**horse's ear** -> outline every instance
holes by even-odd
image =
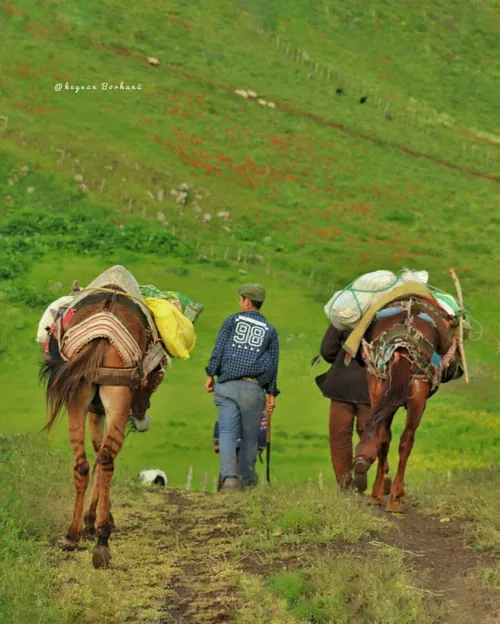
[[[77,280],[74,280],[71,289],[71,293],[74,294],[78,293],[81,289],[78,284]]]

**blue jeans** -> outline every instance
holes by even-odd
[[[241,438],[239,457],[239,467],[240,481],[242,485],[251,484],[255,481],[255,467],[261,419],[265,406],[265,391],[256,383],[244,380],[237,380],[215,385],[214,401],[218,408],[219,441],[220,453],[220,466],[222,479],[229,477],[237,477],[238,473],[236,454],[237,440]]]

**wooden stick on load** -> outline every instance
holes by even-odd
[[[457,293],[458,302],[461,309],[461,312],[459,320],[459,350],[462,361],[464,371],[465,383],[469,383],[469,379],[467,363],[465,354],[464,341],[463,337],[464,333],[463,329],[464,319],[463,311],[465,310],[464,305],[462,291],[460,283],[457,274],[453,268],[449,270],[449,271],[452,278],[455,284]]]

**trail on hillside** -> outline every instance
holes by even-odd
[[[465,544],[464,523],[457,520],[442,523],[439,518],[423,515],[413,508],[407,507],[404,514],[392,517],[392,528],[384,540],[387,545],[407,551],[406,563],[416,568],[423,583],[422,590],[430,592],[429,597],[443,607],[441,623],[466,624],[470,623],[493,624],[500,622],[500,602],[494,603],[493,598],[480,588],[477,577],[478,565],[489,557],[481,557]],[[179,505],[175,528],[186,547],[187,557],[182,556],[181,571],[173,583],[176,598],[172,604],[165,603],[165,617],[161,624],[167,624],[230,621],[230,610],[234,603],[230,588],[222,579],[214,579],[214,559],[228,559],[244,571],[267,577],[276,571],[257,561],[241,561],[231,541],[232,536],[241,530],[236,521],[236,516],[218,506],[219,497],[210,495],[196,503],[204,510],[201,521],[190,520],[186,510],[194,504],[181,490],[167,493],[170,501]],[[291,569],[300,565],[300,555],[279,562],[275,567]],[[360,543],[354,550],[365,550],[368,545]],[[352,551],[354,546],[345,544],[345,551]],[[370,542],[366,555],[376,546]]]
[[[250,556],[242,550],[239,541],[242,535],[251,536],[238,510],[239,494],[227,496],[187,492],[173,489],[162,492],[141,493],[136,500],[118,501],[114,508],[118,529],[111,539],[112,560],[110,570],[96,572],[90,565],[90,543],[77,553],[66,554],[57,571],[65,583],[64,598],[75,600],[84,592],[95,596],[95,585],[108,604],[96,602],[96,619],[85,619],[88,623],[209,624],[232,622],[245,602],[236,583],[241,576],[265,580],[279,571],[306,568],[319,558],[335,566],[335,557],[345,553],[369,561],[379,548],[396,549],[404,553],[405,566],[413,571],[414,583],[427,599],[440,607],[438,624],[498,624],[500,620],[500,599],[481,587],[477,577],[477,569],[480,564],[494,566],[496,560],[493,555],[480,555],[465,544],[464,533],[465,523],[454,519],[444,523],[439,518],[426,516],[410,506],[402,516],[390,516],[390,528],[376,541],[362,540],[353,544],[335,541],[327,544],[316,544],[300,541],[284,549],[276,549],[270,557],[256,551]],[[385,514],[384,510],[371,506],[374,515]]]
[[[410,157],[422,159],[429,161],[439,166],[465,174],[472,177],[489,180],[500,184],[500,177],[492,174],[472,170],[465,167],[413,149],[404,145],[384,141],[355,129],[348,128],[343,124],[332,121],[318,115],[304,111],[291,103],[274,99],[278,111],[282,111],[294,116],[309,120],[321,125],[327,126],[345,134],[349,135],[370,143],[393,150],[399,151]],[[171,67],[169,69],[188,80],[192,80],[227,93],[234,93],[234,89],[218,83],[201,78],[197,76],[178,71]]]
[[[494,558],[486,555],[481,557],[465,544],[465,523],[456,519],[445,522],[434,516],[425,516],[413,507],[406,507],[404,515],[392,516],[393,526],[387,537],[387,543],[408,551],[407,563],[418,571],[424,580],[429,578],[424,588],[438,594],[432,598],[444,607],[444,616],[438,621],[443,623],[464,624],[474,623],[489,624],[500,622],[500,602],[480,589],[477,576],[477,570],[480,564],[489,562],[494,565]]]

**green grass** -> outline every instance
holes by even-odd
[[[489,551],[500,553],[500,532],[498,522],[498,518],[500,514],[500,492],[497,470],[495,466],[490,470],[464,470],[446,480],[432,475],[427,481],[423,480],[414,486],[411,497],[422,509],[442,517],[457,518],[467,518],[470,522],[468,529],[468,541],[479,551]]]
[[[373,549],[370,540],[383,539],[389,523],[356,495],[346,496],[327,484],[320,490],[318,484],[264,487],[245,495],[214,498],[200,493],[165,492],[124,484],[114,485],[113,510],[120,531],[112,536],[113,567],[111,571],[96,571],[91,567],[90,544],[82,544],[82,550],[65,556],[58,548],[72,509],[70,470],[63,457],[35,436],[1,437],[0,483],[3,489],[0,504],[0,618],[3,623],[118,624],[128,620],[152,623],[169,611],[181,608],[196,621],[210,621],[230,611],[233,622],[350,622],[432,622],[438,610],[426,597],[431,580],[404,564],[402,551],[396,548]],[[473,535],[481,539],[480,547],[494,547],[494,542],[485,543],[498,513],[494,508],[497,503],[486,496],[486,484],[479,483],[473,488],[460,481],[453,489],[436,484],[418,487],[418,505],[441,515],[470,518]],[[498,574],[493,565],[484,565],[477,571],[480,583],[492,593],[498,585]]]
[[[211,448],[215,408],[203,389],[205,366],[221,321],[236,309],[236,287],[241,280],[265,281],[270,297],[263,311],[279,330],[282,353],[279,382],[282,391],[273,423],[273,490],[245,500],[246,522],[238,546],[273,567],[274,554],[300,547],[304,558],[293,568],[264,579],[237,569],[232,544],[220,544],[229,563],[206,556],[211,573],[225,592],[230,580],[239,587],[238,622],[373,621],[429,622],[433,616],[397,554],[378,553],[375,563],[397,579],[391,603],[387,601],[389,579],[375,574],[366,559],[354,557],[349,565],[341,551],[330,562],[320,553],[311,559],[310,549],[334,542],[354,546],[385,526],[355,502],[335,495],[328,449],[328,402],[321,397],[308,366],[327,325],[322,308],[333,292],[364,272],[379,269],[428,269],[433,284],[453,293],[448,268],[456,268],[479,333],[467,346],[473,381],[448,384],[429,402],[408,467],[407,492],[423,511],[471,519],[469,539],[480,551],[499,548],[494,493],[498,488],[498,316],[498,145],[498,2],[378,3],[275,0],[173,0],[165,10],[148,0],[132,7],[120,0],[29,3],[20,0],[1,4],[0,95],[0,382],[3,392],[1,462],[0,615],[1,622],[103,622],[94,597],[108,606],[106,624],[157,616],[166,578],[175,580],[184,556],[197,563],[189,539],[201,549],[207,519],[216,521],[215,511],[199,499],[199,514],[190,515],[201,528],[167,553],[157,553],[155,540],[136,535],[119,557],[119,570],[108,578],[88,570],[88,551],[63,561],[47,545],[67,524],[70,500],[72,462],[64,417],[46,442],[43,392],[36,380],[41,347],[35,343],[36,328],[46,303],[68,292],[74,278],[83,286],[112,264],[125,264],[140,282],[180,290],[206,305],[197,325],[198,344],[189,362],[175,362],[151,404],[152,432],[129,436],[117,462],[116,485],[127,483],[145,468],[162,468],[173,486],[184,485],[189,466],[194,467],[194,488],[217,473],[219,463]],[[137,517],[122,509],[122,520],[129,531],[138,516],[161,532],[161,504],[152,507],[136,492]],[[234,95],[235,88],[253,89],[277,106],[274,110]],[[396,416],[390,462],[394,470],[404,414]],[[102,91],[101,82],[143,84],[141,91]],[[96,91],[54,91],[54,83],[97,84]],[[497,571],[486,566],[479,574],[486,587],[498,585]],[[183,182],[190,186],[185,207],[172,194]],[[22,452],[10,436],[27,433],[31,436]],[[317,483],[321,472],[325,490],[307,489],[307,480]],[[289,50],[305,50],[312,61],[299,61]],[[160,58],[159,68],[147,64],[147,55]],[[141,578],[154,579],[146,589]]]
[[[291,614],[300,622],[314,622],[320,624],[332,622],[347,624],[353,621],[362,623],[379,622],[402,622],[406,624],[433,621],[432,607],[425,604],[424,596],[419,592],[419,588],[412,585],[400,553],[376,553],[368,559],[350,554],[334,557],[316,557],[310,567],[294,572],[285,572],[279,573],[270,578],[267,584],[270,592],[286,600]],[[390,601],[386,598],[390,593]]]
[[[26,624],[72,622],[82,621],[73,618],[75,611],[69,603],[54,600],[54,593],[57,586],[55,566],[60,562],[61,556],[50,548],[50,542],[65,529],[67,506],[60,500],[70,500],[72,493],[70,478],[71,469],[60,454],[54,452],[46,442],[28,436],[10,437],[0,436],[0,482],[1,486],[0,511],[0,620],[6,624],[17,624],[21,621]],[[37,513],[33,513],[35,500]],[[60,478],[66,474],[68,479]]]
[[[494,258],[499,252],[495,237],[496,183],[477,179],[387,147],[391,141],[459,163],[462,153],[462,135],[458,140],[458,155],[450,146],[451,130],[428,134],[404,121],[388,124],[377,110],[367,110],[350,99],[338,104],[331,84],[307,79],[307,72],[257,36],[253,28],[261,23],[283,34],[300,30],[305,43],[322,41],[318,25],[326,36],[320,47],[352,75],[354,65],[370,75],[371,83],[381,81],[376,61],[383,39],[385,54],[412,76],[414,87],[449,103],[448,88],[461,96],[456,104],[463,115],[481,101],[487,130],[496,127],[496,107],[488,107],[492,71],[478,76],[476,58],[495,33],[490,8],[468,8],[475,21],[458,20],[458,7],[405,8],[412,16],[403,27],[400,5],[377,7],[357,21],[358,7],[341,5],[333,11],[322,3],[313,10],[287,2],[286,19],[278,19],[277,6],[216,1],[188,6],[180,1],[172,3],[163,21],[155,19],[157,6],[147,2],[130,12],[117,1],[99,5],[45,5],[29,11],[6,9],[11,16],[4,29],[5,51],[14,43],[25,59],[21,65],[7,61],[4,114],[10,119],[4,147],[18,162],[51,172],[58,184],[71,181],[74,193],[82,193],[72,177],[81,173],[95,203],[150,216],[162,211],[172,227],[199,236],[203,244],[250,246],[267,255],[279,249],[277,261],[307,275],[313,270],[340,286],[375,261],[391,269],[418,262],[432,263],[432,280],[447,288],[447,267],[457,265],[469,295],[494,281]],[[55,80],[99,84],[103,79],[145,84],[143,92],[53,93]],[[426,45],[420,22],[428,20],[430,55],[446,56],[451,46],[461,58],[461,72],[452,80],[442,81],[442,63],[422,63],[421,47]],[[214,217],[209,224],[200,225],[193,201],[181,211],[168,193],[182,182],[192,183],[200,193],[200,208]],[[253,87],[270,99],[292,101],[299,110],[270,110],[237,98],[231,91],[240,86]],[[301,115],[310,112],[351,129],[376,135],[376,144]],[[232,215],[231,234],[225,231],[215,213],[225,209]],[[162,57],[159,69],[149,66],[144,58],[150,53]],[[460,86],[475,75],[475,89],[462,93]],[[35,81],[39,88],[26,94],[26,84]],[[150,199],[161,190],[165,191],[166,200]],[[461,36],[460,49],[456,49],[456,27]],[[406,77],[394,92],[405,88]],[[5,191],[12,196],[16,183]],[[68,150],[63,161],[58,150]],[[360,36],[348,37],[353,28]],[[43,189],[33,184],[37,196]]]
[[[243,539],[247,547],[272,554],[281,549],[298,544],[318,545],[338,541],[353,543],[381,533],[388,525],[384,519],[374,517],[370,510],[361,508],[358,496],[348,497],[338,491],[336,487],[320,488],[318,483],[311,483],[306,486],[281,486],[266,490],[252,499],[252,506],[246,513],[246,522],[248,530]]]

